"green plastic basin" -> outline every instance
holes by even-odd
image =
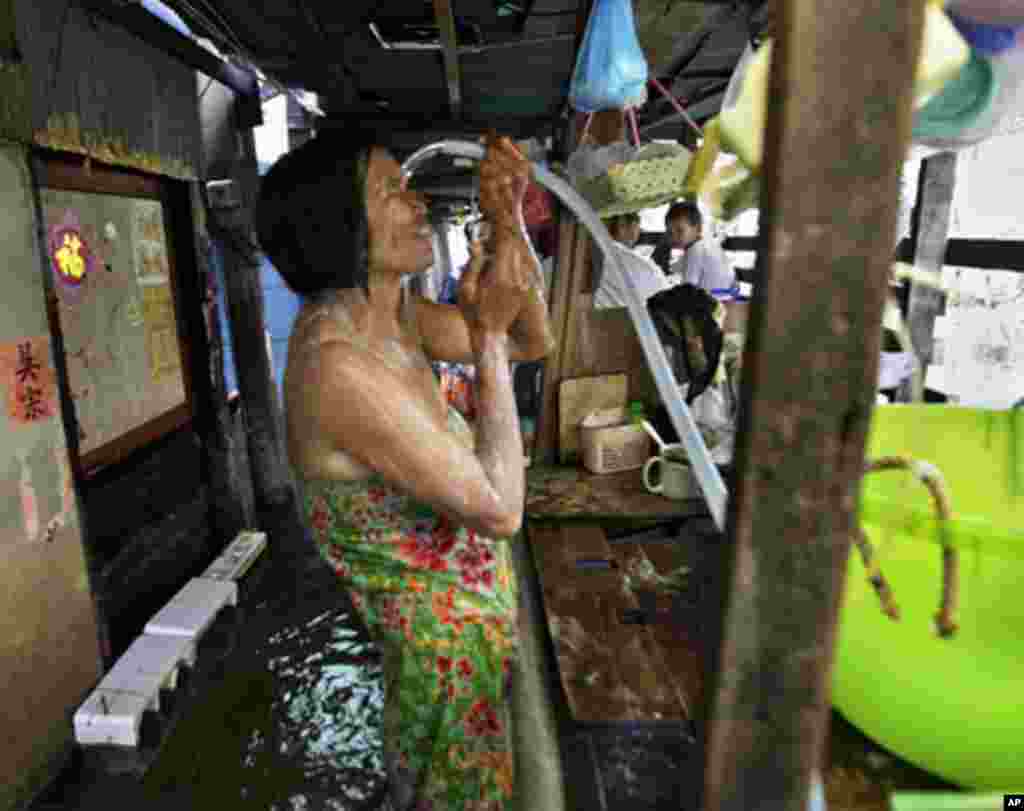
[[[906,760],[953,783],[975,790],[1020,791],[1024,783],[1024,495],[1024,410],[1002,412],[929,405],[894,405],[877,407],[868,444],[868,457],[896,454],[934,463],[944,474],[952,506],[951,539],[960,552],[960,630],[951,640],[938,637],[933,626],[941,595],[941,555],[932,503],[926,487],[906,472],[878,472],[864,478],[860,510],[861,521],[902,612],[898,622],[883,615],[856,548],[852,551],[841,613],[833,680],[833,704],[869,737]]]

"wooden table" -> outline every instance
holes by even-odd
[[[662,576],[695,562],[684,544],[662,542],[641,544],[609,542],[602,527],[594,522],[531,522],[526,531],[540,580],[544,612],[557,660],[559,674],[574,722],[585,725],[652,722],[689,723],[702,700],[703,686],[701,627],[698,604],[687,605],[700,588],[701,572],[695,571],[688,598],[679,603],[673,593],[638,579],[633,573],[636,562],[650,563]]]
[[[675,500],[648,492],[644,487],[640,469],[608,474],[594,474],[579,466],[540,465],[527,469],[526,514],[528,518],[543,519],[651,519],[655,520],[694,517],[709,514],[703,498]]]

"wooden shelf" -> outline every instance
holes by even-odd
[[[640,469],[608,474],[594,474],[581,467],[573,466],[541,465],[527,469],[526,516],[535,519],[630,519],[634,520],[683,518],[707,515],[708,511],[703,499],[674,500],[648,492],[644,487]]]
[[[592,524],[551,525],[529,526],[528,535],[540,578],[546,617],[553,641],[561,680],[574,721],[582,723],[690,722],[700,684],[699,657],[689,635],[678,633],[675,627],[629,622],[627,615],[640,609],[640,600],[626,587],[622,566],[632,550],[625,543],[614,551],[599,526]]]

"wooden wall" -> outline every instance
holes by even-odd
[[[70,738],[69,709],[77,705],[99,677],[101,664],[98,633],[82,539],[82,524],[70,478],[70,463],[56,390],[54,353],[49,334],[28,157],[21,147],[0,146],[0,264],[4,269],[4,286],[0,304],[0,385],[4,406],[0,414],[0,567],[3,583],[0,593],[0,715],[4,720],[4,733],[0,741],[0,810],[17,806],[42,785],[62,755]],[[35,420],[26,419],[32,411],[16,398],[30,386],[40,392],[44,410]]]
[[[0,266],[5,267],[0,305],[0,390],[4,395],[0,418],[0,563],[4,572],[0,600],[0,713],[6,724],[0,748],[0,811],[21,806],[50,780],[64,761],[72,741],[71,716],[102,674],[161,605],[206,565],[251,518],[241,420],[217,388],[219,333],[208,309],[204,210],[198,186],[204,155],[196,72],[119,28],[61,0],[0,0],[0,41],[5,55],[21,53],[20,61],[0,72]],[[69,435],[63,423],[74,405],[54,394],[44,418],[27,425],[10,417],[19,366],[18,344],[30,337],[33,355],[59,392],[64,365],[60,339],[50,335],[31,164],[51,151],[80,154],[101,163],[165,177],[165,216],[177,273],[175,297],[180,329],[187,335],[186,365],[193,374],[193,421],[88,478],[70,476]]]
[[[120,165],[145,169],[174,177],[195,178],[199,172],[200,158],[198,109],[193,71],[118,27],[87,13],[76,4],[53,0],[14,0],[14,28],[27,72],[29,129],[36,144],[83,153]]]

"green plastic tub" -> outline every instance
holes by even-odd
[[[841,713],[873,740],[911,763],[966,789],[1020,792],[1024,786],[1024,409],[1006,412],[927,405],[894,405],[877,407],[868,444],[868,458],[894,454],[931,462],[943,472],[952,506],[950,537],[960,556],[959,632],[950,639],[939,638],[933,620],[940,604],[942,564],[934,507],[927,489],[907,472],[876,472],[864,477],[860,510],[861,521],[902,614],[897,622],[884,615],[856,548],[852,551],[841,615],[833,679],[833,703]]]

